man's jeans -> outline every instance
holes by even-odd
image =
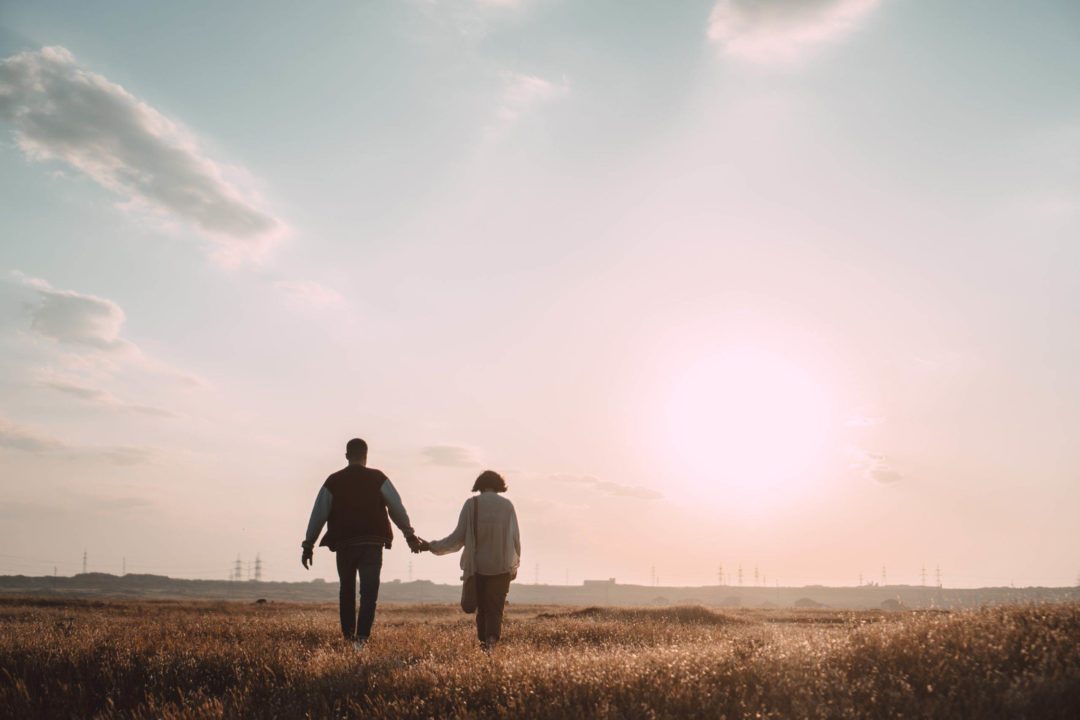
[[[348,640],[356,638],[368,639],[374,620],[380,582],[383,546],[374,544],[362,544],[340,548],[336,553],[336,560],[340,583],[340,619],[343,635]],[[356,582],[358,573],[360,580],[360,600],[359,611],[356,610]]]
[[[494,575],[482,575],[478,573],[475,575],[478,605],[476,619],[478,639],[483,643],[491,640],[498,641],[501,635],[501,629],[504,607],[509,588],[511,577],[509,573]]]

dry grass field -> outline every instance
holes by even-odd
[[[331,717],[400,718],[1075,718],[1080,717],[1080,605],[1010,607],[961,612],[875,613],[816,611],[739,611],[719,613],[696,607],[660,609],[581,609],[511,606],[502,646],[490,658],[476,648],[470,618],[447,606],[381,606],[371,644],[360,654],[339,640],[335,607],[322,605],[194,603],[0,599],[0,716],[13,718],[216,717],[273,718]]]

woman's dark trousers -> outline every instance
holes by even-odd
[[[500,636],[503,612],[511,578],[509,573],[495,575],[476,575],[476,584],[478,605],[476,616],[477,632],[479,640],[483,643],[491,639],[498,640]]]
[[[369,637],[374,620],[380,583],[383,547],[375,544],[362,544],[340,548],[335,554],[340,583],[340,619],[343,635],[348,640],[359,638],[365,639]],[[358,574],[360,581],[360,600],[359,611],[356,610],[356,584]]]

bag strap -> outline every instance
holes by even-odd
[[[473,543],[472,554],[472,564],[473,574],[476,574],[476,560],[477,538],[478,508],[478,503],[479,495],[472,499],[473,510],[472,515],[473,515],[472,530]]]

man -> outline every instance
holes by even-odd
[[[329,527],[320,544],[335,552],[340,583],[340,621],[345,641],[353,641],[357,650],[362,649],[369,636],[373,625],[379,589],[383,547],[389,549],[393,541],[390,518],[403,533],[411,550],[417,553],[423,541],[416,537],[399,495],[387,476],[379,470],[367,467],[368,444],[362,439],[351,439],[346,446],[347,467],[329,476],[317,495],[303,543],[302,564],[307,570],[313,562],[314,543],[325,524]],[[356,581],[358,573],[360,580],[360,607],[356,612]]]

